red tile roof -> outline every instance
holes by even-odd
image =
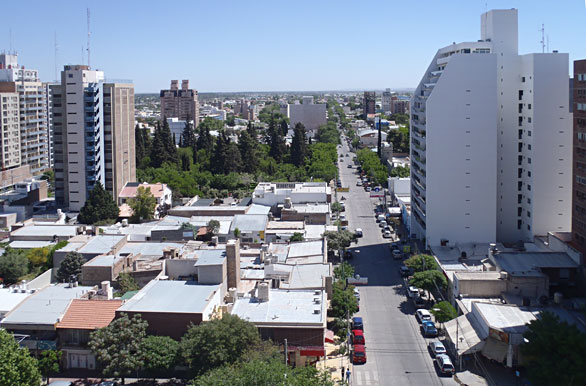
[[[88,329],[92,330],[108,326],[115,316],[115,311],[124,303],[120,300],[90,300],[74,299],[60,322],[55,326],[58,328],[81,329]]]
[[[120,198],[132,198],[136,197],[137,193],[139,187],[150,188],[151,192],[155,198],[159,198],[163,196],[166,185],[161,183],[153,184],[141,183],[143,184],[129,184],[125,185],[119,195]]]

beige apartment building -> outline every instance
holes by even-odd
[[[168,118],[178,118],[187,121],[194,120],[194,126],[197,127],[199,120],[199,109],[198,94],[197,90],[189,88],[189,80],[182,80],[181,89],[179,89],[178,80],[172,80],[170,90],[160,90],[161,120]]]
[[[105,83],[103,92],[104,98],[104,144],[105,166],[105,189],[110,191],[116,202],[121,191],[127,182],[136,181],[136,168],[134,122],[134,86],[129,80],[124,83]]]
[[[1,143],[0,152],[0,168],[3,170],[19,167],[21,164],[21,150],[19,122],[19,99],[15,84],[6,82],[7,83],[0,83],[0,139]]]

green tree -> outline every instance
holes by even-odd
[[[256,138],[253,138],[248,130],[241,131],[239,138],[239,143],[238,145],[242,162],[242,168],[244,172],[251,173],[255,173],[259,166],[259,155],[258,144]]]
[[[240,232],[239,228],[236,227],[234,230],[234,238],[235,236],[238,240],[239,239],[241,235],[241,230]]]
[[[412,256],[403,262],[408,267],[413,269],[415,272],[419,272],[427,270],[434,270],[438,268],[438,264],[433,256],[424,254],[418,254]]]
[[[403,167],[401,166],[395,166],[391,171],[390,177],[396,177],[405,178],[410,177],[410,168],[407,166]]]
[[[521,347],[521,351],[526,362],[528,377],[533,385],[541,386],[552,385],[586,385],[586,368],[584,358],[584,352],[586,352],[586,334],[582,333],[576,326],[560,320],[558,316],[548,311],[544,311],[540,314],[539,318],[530,322],[526,331],[523,335],[526,341]]]
[[[331,211],[337,213],[341,212],[343,210],[343,206],[338,202],[337,201],[331,204]]]
[[[355,234],[347,230],[341,230],[339,231],[328,231],[324,232],[323,236],[327,239],[328,246],[328,250],[336,251],[342,249],[344,250],[350,246],[352,242],[356,240]]]
[[[169,162],[174,164],[178,164],[178,154],[175,140],[173,134],[172,134],[167,120],[165,118],[163,121],[163,126],[160,131],[161,138],[164,146],[165,152],[166,157],[165,162]]]
[[[294,232],[292,236],[289,238],[289,242],[300,242],[304,240],[303,234],[299,232]]]
[[[334,268],[334,277],[339,280],[345,280],[350,277],[354,277],[355,271],[354,267],[347,262],[342,262],[341,264]]]
[[[269,155],[279,163],[283,161],[286,149],[285,141],[282,134],[280,130],[276,127],[274,119],[271,119],[267,133],[268,137],[267,142],[270,148]]]
[[[123,294],[130,291],[136,291],[140,289],[140,288],[133,276],[132,276],[127,272],[122,272],[118,275],[117,282],[117,283],[120,288],[121,293]]]
[[[142,344],[145,337],[148,323],[142,319],[138,314],[129,319],[128,314],[122,314],[122,316],[111,322],[107,327],[101,328],[90,333],[90,340],[88,344],[102,368],[103,375],[107,377],[114,377],[122,379],[122,384],[124,384],[124,379],[135,372],[144,365],[144,354],[142,350]]]
[[[58,374],[60,371],[60,362],[62,355],[62,351],[50,350],[46,350],[41,352],[40,358],[38,360],[38,367],[42,375],[49,381],[50,376]]]
[[[26,275],[29,271],[28,266],[29,266],[29,262],[24,251],[7,247],[2,256],[0,256],[0,282],[2,282],[6,285],[16,284],[22,276]]]
[[[443,273],[438,270],[425,270],[427,271],[415,272],[409,283],[414,286],[418,288],[422,288],[428,292],[432,292],[436,289],[444,290],[447,286],[447,280],[443,274]]]
[[[144,220],[150,220],[154,218],[154,214],[157,203],[156,199],[151,192],[150,187],[139,186],[137,190],[136,196],[128,200],[128,204],[132,210],[132,214],[130,220],[134,223],[139,223]]]
[[[219,174],[226,174],[229,172],[228,167],[228,163],[231,162],[228,158],[228,147],[230,142],[225,133],[226,132],[222,132],[217,139],[212,158],[212,172]]]
[[[232,173],[236,173],[240,171],[242,167],[242,161],[240,151],[237,144],[227,139],[225,166],[226,174]]]
[[[212,236],[218,232],[220,228],[220,224],[218,220],[210,220],[207,224],[207,231],[210,236]]]
[[[288,134],[289,125],[287,121],[287,118],[283,118],[280,123],[280,127],[282,135],[285,136]]]
[[[235,315],[228,314],[224,314],[222,318],[206,321],[199,325],[192,325],[181,340],[181,351],[185,361],[192,371],[200,374],[217,367],[237,361],[248,348],[259,343],[260,337],[256,327],[251,323],[242,319]]]
[[[136,165],[141,165],[142,160],[147,156],[147,152],[146,145],[143,134],[143,129],[140,128],[138,122],[135,127],[135,149]]]
[[[335,317],[345,318],[352,315],[358,311],[358,303],[356,298],[354,295],[352,288],[346,285],[345,280],[339,280],[334,283],[331,302],[331,315]]]
[[[246,385],[268,386],[277,385],[298,386],[334,386],[334,382],[329,374],[323,371],[319,371],[313,366],[300,367],[293,369],[283,363],[278,359],[263,360],[261,359],[252,359],[254,360],[245,361],[232,365],[226,365],[216,368],[193,380],[189,384],[189,386]]]
[[[41,375],[37,366],[37,361],[31,357],[27,348],[21,348],[12,335],[5,330],[0,329],[0,385],[16,385],[37,386],[41,386]]]
[[[97,181],[89,195],[89,197],[81,209],[77,219],[80,224],[92,224],[108,220],[113,222],[119,217],[119,209],[111,194],[105,190],[100,181]]]
[[[295,126],[291,146],[291,160],[294,165],[299,167],[305,165],[305,158],[307,154],[306,132],[303,124],[297,123]]]
[[[150,157],[152,165],[156,168],[160,168],[164,163],[168,161],[168,157],[165,143],[164,138],[160,124],[157,124],[157,127],[155,128],[154,135],[151,148]]]
[[[40,248],[35,248],[31,249],[26,252],[26,256],[32,266],[35,267],[46,266],[48,263],[48,258],[51,252],[51,247],[42,247]]]
[[[75,251],[71,251],[66,254],[57,272],[56,277],[57,281],[62,282],[68,282],[72,279],[74,280],[78,280],[81,274],[83,265],[86,261],[83,255]]]
[[[166,336],[148,336],[143,339],[141,350],[144,354],[144,367],[148,373],[154,376],[167,374],[178,362],[180,354],[180,347],[178,342],[171,338]]]
[[[429,311],[435,316],[436,321],[441,322],[439,323],[444,323],[457,317],[458,315],[457,310],[447,301],[442,301],[435,304],[433,309]]]

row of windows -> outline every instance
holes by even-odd
[[[577,74],[578,80],[579,81],[586,81],[586,74]]]
[[[586,103],[577,103],[577,110],[582,111],[586,111]]]

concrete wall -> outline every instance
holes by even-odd
[[[227,274],[227,268],[226,261],[225,259],[222,265],[201,266],[197,267],[198,273],[198,284],[220,284],[224,282]]]
[[[454,276],[454,297],[457,297],[461,294],[467,297],[491,297],[496,298],[500,297],[502,293],[506,291],[507,287],[507,282],[504,280],[493,280],[489,279],[485,280],[479,279],[459,279],[456,273]]]
[[[191,259],[164,259],[165,269],[165,275],[172,279],[176,280],[180,277],[195,277],[197,274],[197,269],[194,265],[195,261]]]

